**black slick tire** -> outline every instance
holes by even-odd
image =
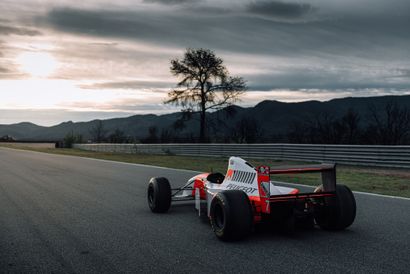
[[[249,235],[252,230],[253,222],[253,212],[251,204],[246,193],[240,190],[226,190],[216,194],[211,203],[210,216],[211,225],[214,232],[218,239],[225,241],[233,241],[242,239]]]
[[[336,187],[336,197],[328,197],[324,199],[324,205],[318,206],[315,210],[315,220],[318,225],[323,229],[328,230],[342,230],[350,226],[354,222],[356,214],[356,204],[354,196],[351,190],[347,186],[338,184]],[[319,187],[316,192],[320,192],[321,188]]]
[[[170,207],[171,203],[171,189],[169,181],[163,177],[155,177],[150,180],[148,185],[147,194],[148,204],[152,212],[157,213],[164,213],[168,211]]]

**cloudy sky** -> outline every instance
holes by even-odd
[[[251,106],[265,99],[285,101],[322,100],[351,96],[369,96],[410,94],[410,0],[297,0],[293,1],[245,0],[124,0],[109,1],[67,0],[54,1],[1,0],[0,8],[0,124],[29,121],[44,125],[52,125],[66,120],[81,121],[97,118],[120,117],[143,113],[159,114],[176,111],[174,107],[163,104],[167,92],[178,82],[169,72],[170,58],[182,57],[185,48],[208,48],[224,59],[231,74],[244,77],[248,82],[249,90],[239,103],[244,106]]]

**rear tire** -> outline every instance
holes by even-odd
[[[356,204],[354,196],[351,190],[347,186],[343,185],[336,185],[336,197],[329,197],[324,199],[324,205],[318,205],[315,209],[315,220],[318,225],[323,229],[328,230],[342,230],[350,226],[354,221],[356,214]],[[314,192],[321,192],[323,188],[319,187]]]
[[[168,211],[170,207],[171,203],[171,189],[169,181],[163,177],[155,178],[155,177],[150,180],[148,187],[147,194],[148,204],[152,212],[157,213],[163,213]]]
[[[242,239],[249,235],[252,229],[253,221],[253,213],[250,201],[246,193],[240,190],[227,190],[218,193],[213,199],[211,203],[210,216],[211,225],[215,234],[220,240],[227,241],[233,241]]]

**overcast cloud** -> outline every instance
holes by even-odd
[[[59,31],[91,35],[108,38],[117,38],[144,41],[165,47],[183,48],[190,47],[202,47],[214,49],[219,52],[243,53],[268,56],[266,58],[285,57],[292,58],[292,63],[285,62],[278,64],[272,64],[272,71],[279,68],[283,74],[284,67],[290,66],[286,77],[272,77],[272,88],[285,88],[288,84],[295,88],[295,82],[302,82],[300,88],[304,88],[303,83],[299,77],[304,78],[307,73],[314,83],[315,74],[319,79],[317,87],[324,88],[339,88],[341,84],[333,75],[337,74],[339,80],[350,79],[349,84],[351,88],[362,87],[367,84],[380,86],[380,77],[371,78],[375,71],[380,74],[380,67],[387,66],[384,77],[391,77],[391,67],[401,70],[409,67],[410,47],[410,39],[407,28],[410,23],[410,17],[400,9],[395,12],[400,14],[393,17],[383,11],[359,14],[327,14],[323,11],[315,15],[315,19],[310,18],[315,11],[321,9],[308,4],[290,3],[271,1],[253,1],[241,8],[235,7],[227,14],[200,13],[199,10],[187,12],[183,7],[172,10],[155,9],[128,11],[116,10],[82,10],[67,8],[52,9],[42,20],[51,27]],[[294,67],[297,63],[316,57],[316,62],[302,66],[295,71]],[[322,84],[330,65],[329,84]],[[279,22],[262,19],[267,17],[278,18]],[[353,69],[356,76],[352,80],[350,73]],[[393,9],[386,2],[386,8]],[[386,83],[390,88],[394,83]],[[371,62],[371,68],[365,61]],[[397,84],[402,88],[402,83]]]
[[[58,69],[48,78],[67,80],[85,93],[98,90],[112,91],[122,99],[137,100],[131,104],[124,103],[124,112],[135,111],[158,112],[163,100],[158,101],[158,96],[153,96],[151,101],[138,104],[138,96],[130,97],[129,91],[163,93],[163,98],[176,81],[169,72],[169,59],[181,56],[186,47],[200,47],[212,49],[223,58],[232,74],[242,76],[248,81],[249,89],[247,100],[254,94],[253,104],[263,97],[260,92],[272,95],[271,99],[294,101],[297,94],[304,101],[313,89],[315,95],[314,99],[326,100],[339,95],[366,96],[389,94],[407,94],[410,89],[410,15],[410,2],[405,0],[383,0],[344,1],[328,0],[282,1],[257,0],[249,1],[144,0],[140,1],[58,1],[41,1],[26,1],[18,6],[14,1],[1,1],[0,8],[6,13],[0,24],[0,79],[12,80],[26,77],[14,59],[24,51],[45,51],[53,55],[59,62]],[[121,111],[120,105],[108,98],[104,104],[104,111],[112,103],[114,111]],[[61,102],[67,106],[75,102],[77,107],[81,105],[77,99],[65,99],[62,93]],[[11,103],[1,107],[13,108]],[[125,97],[121,97],[122,91],[127,92]],[[164,111],[171,110],[162,105]],[[289,94],[288,99],[282,94]]]

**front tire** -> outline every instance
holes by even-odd
[[[147,192],[147,196],[148,204],[152,212],[157,213],[164,213],[168,211],[170,207],[171,203],[171,189],[169,181],[165,177],[154,178],[149,181]]]
[[[246,193],[240,190],[226,190],[216,194],[211,203],[210,216],[211,225],[215,234],[220,240],[227,241],[233,241],[242,239],[249,235],[252,229],[253,221],[253,211],[248,197]]]
[[[324,198],[324,205],[318,206],[315,210],[315,220],[318,225],[323,229],[328,230],[342,230],[350,226],[354,221],[356,214],[356,204],[354,196],[351,190],[347,186],[343,185],[336,185],[336,197]],[[319,187],[315,192],[321,192],[323,188]]]

